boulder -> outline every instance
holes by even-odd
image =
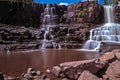
[[[69,80],[67,78],[63,78],[62,80]]]
[[[115,60],[117,61],[112,62],[109,66],[106,72],[107,77],[108,75],[109,80],[120,80],[120,64],[119,66],[120,62],[119,60]]]
[[[61,63],[60,66],[64,67],[68,67],[68,68],[72,66],[75,67],[79,65],[81,65],[81,66],[85,64],[87,65],[92,63],[96,60],[94,59],[90,60],[86,60],[80,61],[74,61]]]
[[[65,67],[65,70],[63,71],[67,78],[72,79],[76,79],[80,76],[78,75],[82,75],[80,74],[85,70],[87,70],[94,74],[98,73],[97,72],[105,67],[106,67],[107,63],[106,61],[102,62],[98,59],[93,59],[91,60],[77,61],[72,62],[64,63],[61,64],[62,67]]]
[[[103,62],[105,61],[108,61],[109,63],[115,61],[116,59],[116,57],[113,52],[108,52],[106,53],[98,59]]]
[[[58,66],[54,66],[51,70],[51,71],[54,75],[58,77],[61,71],[61,68]]]
[[[118,53],[115,53],[116,58],[119,60],[120,60],[120,52],[116,52]]]
[[[74,80],[78,79],[78,78],[82,72],[84,70],[82,69],[77,68],[73,67],[71,67],[62,72],[65,74],[66,78],[71,79],[69,80]]]
[[[79,80],[101,80],[103,79],[99,78],[91,73],[91,72],[85,70],[85,72],[84,70],[78,79]]]
[[[112,51],[115,55],[118,60],[120,60],[120,49],[116,49]]]

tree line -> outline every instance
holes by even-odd
[[[34,1],[35,0],[0,0],[1,1],[8,1],[13,2],[11,1],[16,2],[25,2],[25,3],[29,2],[30,3]]]

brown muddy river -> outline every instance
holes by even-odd
[[[48,68],[51,68],[53,66],[58,65],[63,62],[72,61],[82,60],[86,59],[90,59],[99,57],[101,55],[97,52],[87,52],[81,51],[74,49],[58,50],[57,48],[56,50],[52,49],[46,49],[42,50],[28,51],[23,52],[19,51],[20,52],[4,53],[0,53],[0,72],[2,72],[8,75],[12,75],[14,76],[19,75],[24,72],[26,72],[27,68],[31,67],[35,69],[36,70],[43,70],[43,71]]]

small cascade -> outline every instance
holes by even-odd
[[[58,45],[58,49],[62,49],[60,43]]]
[[[56,21],[54,20],[56,20],[55,9],[56,8],[52,7],[48,4],[45,9],[44,12],[43,20],[43,24],[48,25],[48,24],[52,25],[55,24]]]
[[[50,33],[54,30],[51,30],[56,26],[55,23],[56,23],[55,19],[56,17],[55,12],[55,8],[50,6],[49,4],[48,4],[45,9],[44,11],[43,20],[43,26],[42,26],[44,29],[44,36],[43,37],[41,49],[46,49],[47,47],[52,48],[50,47],[55,48],[59,45],[54,41],[54,35],[53,35]]]
[[[115,21],[114,12],[114,7],[110,5],[105,5],[104,8],[105,13],[104,16],[105,14],[105,19],[106,23],[111,23]]]
[[[89,40],[84,44],[83,49],[93,50],[94,51],[98,50],[100,46],[100,42],[98,41],[93,40]]]
[[[113,44],[116,43],[114,44],[119,43],[120,45],[120,24],[114,22],[114,7],[109,5],[107,7],[105,4],[104,8],[105,12],[105,21],[108,23],[104,23],[106,24],[100,27],[96,28],[95,28],[91,30],[90,31],[90,37],[88,41],[84,44],[83,49],[88,50],[99,51],[99,49],[100,49],[103,42],[105,43],[109,43]]]
[[[43,37],[41,49],[46,49],[49,45],[49,47],[53,46],[51,47],[56,48],[56,44],[55,46],[56,43],[54,41],[54,37],[51,33],[52,30],[50,29],[54,27],[54,25],[45,25],[44,28],[45,28]]]

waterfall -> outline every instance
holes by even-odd
[[[90,50],[97,51],[98,49],[98,52],[101,47],[102,42],[106,43],[115,44],[113,43],[117,44],[116,43],[120,44],[120,24],[113,22],[115,21],[114,18],[115,20],[114,15],[114,7],[110,5],[105,5],[104,8],[105,21],[106,23],[104,25],[97,28],[95,28],[91,30],[90,31],[90,39],[84,44],[83,49],[86,50]],[[110,45],[108,45],[109,50],[110,49]]]
[[[55,9],[56,8],[52,7],[48,4],[45,9],[44,11],[43,24],[48,25],[49,24],[53,25],[53,23],[55,23],[56,14],[55,16],[54,12],[55,14]]]
[[[51,47],[52,46],[53,48],[56,48],[57,47],[57,43],[54,41],[54,36],[51,33],[53,31],[52,28],[54,28],[55,27],[55,19],[54,19],[56,16],[54,13],[55,13],[55,8],[50,6],[49,3],[44,10],[44,15],[43,15],[43,28],[44,28],[44,35],[43,35],[42,46],[41,46],[41,49],[46,49],[48,46]],[[50,37],[48,38],[48,37]],[[51,38],[49,39],[49,38]]]
[[[105,5],[104,8],[105,21],[107,23],[113,23],[115,21],[114,18],[114,7],[110,5]]]

